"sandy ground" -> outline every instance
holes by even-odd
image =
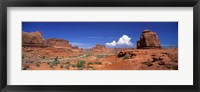
[[[119,52],[119,51],[110,50],[106,52],[102,52],[82,51],[75,51],[67,49],[57,48],[41,48],[35,47],[33,48],[27,47],[22,49],[23,54],[22,59],[22,70],[178,70],[178,49],[173,49],[175,48],[169,49],[128,49],[125,51],[130,52],[135,54],[131,57],[126,55],[125,56],[121,57],[118,56]]]

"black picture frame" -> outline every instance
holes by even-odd
[[[42,91],[49,92],[49,91],[56,92],[62,91],[75,92],[84,92],[89,91],[94,92],[92,91],[101,92],[115,92],[150,92],[200,92],[200,75],[199,70],[200,72],[199,57],[199,51],[198,47],[200,46],[199,40],[200,30],[200,0],[1,0],[0,3],[0,40],[0,74],[0,90],[3,92],[33,92],[37,91],[38,92]],[[46,85],[38,86],[40,85],[7,85],[7,7],[70,7],[68,6],[73,7],[193,7],[193,30],[194,28],[193,35],[193,69],[193,84],[195,85],[140,85],[117,85],[119,86],[113,85],[89,85],[85,86],[81,85],[75,85],[77,86],[69,85],[64,86],[58,85],[54,85],[50,86]]]

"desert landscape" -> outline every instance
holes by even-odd
[[[133,43],[137,45],[136,47],[120,48],[121,47],[110,48],[101,43],[97,43],[91,48],[81,48],[78,46],[72,46],[68,40],[60,38],[51,38],[43,39],[43,33],[38,31],[32,32],[22,32],[22,70],[178,70],[178,47],[174,47],[166,48],[161,45],[159,38],[156,32],[148,29],[144,29],[140,35],[137,42]],[[112,43],[111,45],[116,43],[114,40]]]

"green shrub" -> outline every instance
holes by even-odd
[[[42,56],[43,59],[45,59],[45,56]]]
[[[86,65],[93,65],[94,63],[95,62],[90,62]]]
[[[53,68],[53,65],[50,65],[50,68]]]
[[[62,63],[60,66],[60,68],[63,68],[64,67]]]
[[[85,57],[89,57],[91,55],[87,54],[86,53]]]
[[[101,62],[97,62],[99,61],[95,62],[95,64],[100,65],[103,63]]]
[[[24,66],[23,70],[26,70],[31,67],[29,65],[25,65],[27,66]]]
[[[46,63],[49,65],[51,66],[49,67],[57,66],[57,64],[61,64],[60,63],[58,59],[58,57],[54,58],[54,61]]]
[[[149,67],[153,65],[152,62],[148,61],[144,62],[142,62],[142,64],[147,65]]]
[[[70,62],[66,62],[65,64],[70,64]]]
[[[58,56],[55,58],[53,59],[56,61],[58,61]]]
[[[99,58],[103,58],[105,56],[103,55],[96,55],[95,57],[99,59]]]
[[[126,54],[123,58],[124,59],[130,59],[129,55]]]
[[[86,57],[89,57],[91,55],[89,54],[79,54],[79,58],[80,56],[84,58]]]
[[[76,67],[76,65],[74,64],[72,64],[72,67]]]
[[[37,67],[40,67],[40,63],[38,61],[36,64]]]
[[[78,56],[83,56],[83,54],[79,54]]]
[[[22,55],[22,59],[24,59],[24,55]]]
[[[60,63],[58,59],[58,57],[54,58],[54,61],[52,63],[52,65],[56,65]]]
[[[77,67],[83,69],[84,68],[85,60],[78,60],[77,65]]]

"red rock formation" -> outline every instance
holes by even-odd
[[[67,48],[71,49],[72,47],[67,40],[54,38],[50,38],[46,40],[43,39],[42,34],[41,32],[23,32],[22,35],[22,46],[33,47],[50,47],[63,48]]]
[[[83,50],[84,49],[77,47],[79,46],[74,46],[72,47],[73,51],[77,51],[82,52]]]
[[[103,52],[107,50],[105,46],[103,45],[97,44],[96,46],[92,48],[92,51],[95,52]]]
[[[37,31],[38,32],[22,32],[22,45],[25,46],[44,46],[44,40],[42,36],[42,33]]]
[[[148,30],[144,30],[142,33],[142,35],[141,35],[139,40],[137,42],[137,48],[140,49],[156,48],[161,48],[160,42],[156,33],[152,31]]]
[[[71,48],[75,49],[79,49],[78,46],[74,46]]]
[[[46,40],[45,43],[47,47],[52,47],[65,48],[72,48],[71,44],[69,44],[69,42],[67,40],[54,38],[50,38]]]
[[[127,58],[131,58],[137,55],[137,53],[135,51],[131,50],[121,50],[117,55],[117,57],[121,58],[122,57],[126,56]]]

